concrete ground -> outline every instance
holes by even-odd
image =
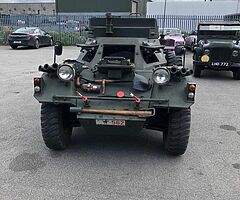
[[[40,105],[33,97],[32,78],[41,74],[37,70],[39,64],[52,63],[52,48],[28,49],[11,50],[8,46],[0,47],[0,180],[0,200],[20,199],[24,200],[41,199],[52,199],[56,200],[67,199],[91,199],[148,200],[153,199],[176,200],[238,200],[240,195],[240,122],[240,81],[233,80],[231,72],[209,72],[205,71],[202,78],[198,79],[192,78],[197,84],[197,94],[196,103],[192,108],[192,120],[191,135],[187,152],[182,157],[173,157],[165,154],[162,145],[162,134],[154,131],[143,130],[139,136],[132,137],[122,136],[104,136],[88,135],[80,128],[74,130],[71,146],[66,151],[56,152],[47,149],[42,141],[40,123]],[[75,58],[80,50],[76,47],[65,47],[63,56],[58,59]],[[192,68],[191,53],[187,54],[187,66]]]

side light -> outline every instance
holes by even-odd
[[[42,79],[40,78],[34,78],[34,92],[37,93],[41,92],[42,83]]]
[[[210,59],[208,55],[204,55],[201,57],[201,61],[204,62],[209,62]]]
[[[187,98],[192,101],[195,99],[196,85],[195,83],[188,83],[187,86]]]

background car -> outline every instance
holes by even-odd
[[[19,47],[17,46],[27,46],[32,47],[37,49],[41,46],[49,46],[53,44],[53,38],[46,32],[37,27],[24,27],[18,29],[11,34],[8,39],[8,42],[11,47],[11,48],[16,49]]]
[[[192,52],[194,48],[194,44],[195,46],[197,43],[197,31],[192,31],[190,35],[185,38],[185,44],[186,48],[187,48],[191,49]]]
[[[161,38],[162,34],[164,36],[164,40],[171,41],[171,45],[166,44],[164,50],[171,50],[173,51],[177,45],[185,45],[185,41],[183,37],[180,29],[176,28],[159,28],[159,33]]]

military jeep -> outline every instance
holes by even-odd
[[[224,71],[233,71],[233,78],[240,81],[240,53],[239,38],[240,24],[239,22],[221,21],[216,22],[203,22],[199,23],[198,28],[197,40],[197,44],[194,49],[193,60],[193,71],[194,71],[193,75],[200,78],[202,70],[209,69],[207,70]]]
[[[164,47],[160,45],[158,38],[158,27],[155,19],[114,17],[109,14],[104,18],[91,18],[89,29],[89,37],[84,45],[79,43],[80,53],[77,59],[69,59],[59,64],[55,62],[51,65],[47,64],[39,67],[39,71],[43,72],[42,76],[34,78],[34,96],[41,104],[41,123],[43,140],[48,148],[56,150],[63,150],[69,145],[73,127],[82,127],[88,132],[93,132],[97,134],[138,134],[142,128],[163,131],[164,146],[167,152],[174,155],[180,155],[184,153],[187,147],[190,131],[191,115],[190,106],[194,104],[196,85],[188,77],[193,71],[176,64],[177,60],[171,55],[167,61],[162,52]],[[62,45],[58,42],[55,47],[55,55],[62,55]]]

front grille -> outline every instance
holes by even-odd
[[[210,61],[215,62],[213,61],[218,62],[229,62],[231,58],[232,50],[233,49],[227,48],[214,48],[210,50]]]

